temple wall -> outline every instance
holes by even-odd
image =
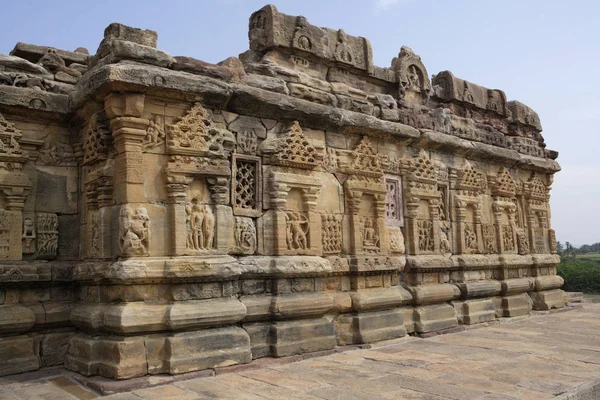
[[[442,71],[431,80],[419,56],[404,46],[389,68],[374,67],[369,41],[334,30],[312,26],[302,17],[291,17],[268,5],[249,17],[250,50],[215,65],[186,57],[174,57],[156,48],[157,33],[115,24],[109,26],[95,56],[82,49],[71,52],[18,43],[10,56],[0,56],[0,207],[0,360],[0,376],[62,363],[81,374],[123,379],[150,374],[175,374],[247,362],[262,357],[279,357],[436,331],[531,313],[532,309],[562,308],[567,300],[555,268],[559,260],[550,221],[549,192],[554,173],[558,172],[557,153],[545,148],[538,115],[522,103],[507,100],[503,91],[484,88]]]

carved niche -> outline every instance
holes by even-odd
[[[439,219],[439,205],[441,196],[437,186],[437,171],[427,152],[420,150],[419,154],[411,162],[411,170],[407,178],[406,197],[407,201],[406,230],[409,255],[440,253],[440,235],[441,227]]]
[[[274,226],[270,240],[276,255],[295,254],[317,255],[322,253],[322,221],[317,209],[318,198],[321,190],[321,180],[316,176],[308,177],[296,174],[290,171],[273,169],[270,174],[269,181],[271,210],[267,212]]]
[[[344,184],[345,188],[346,200],[348,206],[351,236],[350,245],[350,251],[356,255],[375,254],[386,255],[389,249],[389,243],[386,224],[386,201],[388,193],[384,176],[381,160],[368,137],[364,136],[353,151],[338,150],[340,171],[350,175]]]
[[[22,246],[27,244],[27,240],[23,240],[23,232],[24,224],[22,212],[26,198],[31,188],[31,183],[28,176],[22,171],[23,165],[28,160],[28,154],[23,150],[21,145],[22,135],[21,131],[17,129],[13,123],[9,122],[0,113],[0,205],[0,251],[0,259],[9,260],[21,260],[23,252]]]
[[[526,215],[529,229],[528,233],[531,252],[538,254],[543,254],[549,252],[548,244],[549,240],[548,211],[549,207],[548,200],[549,200],[547,187],[538,175],[534,172],[523,186],[523,191],[527,206],[527,211]]]
[[[456,213],[455,215],[457,236],[458,252],[464,254],[480,253],[485,252],[484,247],[482,221],[482,196],[485,186],[485,178],[483,174],[475,169],[468,160],[464,165],[457,173],[457,180],[455,186],[454,202]]]
[[[425,103],[429,98],[432,92],[432,88],[427,71],[419,56],[414,53],[410,47],[402,46],[398,56],[392,60],[392,69],[396,71],[396,75],[399,83],[399,92],[400,98],[410,102],[421,103]]]
[[[199,254],[209,252],[228,252],[232,246],[227,238],[230,233],[225,229],[216,229],[220,225],[233,227],[233,216],[229,204],[236,189],[241,186],[248,196],[240,209],[260,204],[252,201],[252,196],[256,196],[256,186],[259,180],[253,180],[251,169],[237,172],[244,175],[240,186],[236,184],[235,179],[231,180],[232,172],[231,165],[228,159],[235,146],[235,138],[233,134],[215,123],[210,114],[201,104],[195,103],[186,114],[167,127],[167,151],[170,155],[166,170],[170,212],[170,228],[174,255]],[[202,202],[188,190],[197,183],[206,186],[210,193],[210,202],[205,198]],[[233,163],[242,166],[242,162],[236,162],[235,155]],[[229,194],[233,184],[233,193]]]
[[[263,156],[263,162],[269,164],[267,185],[271,209],[267,213],[266,217],[273,225],[272,236],[265,239],[272,248],[276,255],[290,254],[321,255],[323,243],[322,236],[322,220],[317,208],[318,199],[321,189],[321,179],[311,171],[322,163],[322,152],[312,146],[302,131],[299,123],[295,121],[277,137],[268,139],[262,142],[259,150]]]
[[[518,253],[516,218],[517,207],[515,203],[517,188],[516,182],[512,177],[510,173],[505,167],[501,167],[496,176],[490,176],[489,179],[492,191],[492,210],[497,241],[496,240],[498,253]]]
[[[326,254],[339,254],[342,250],[342,216],[340,215],[327,213],[321,215],[322,223],[322,231],[323,253]]]

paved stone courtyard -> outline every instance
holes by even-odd
[[[426,338],[409,337],[377,344],[368,349],[353,350],[292,362],[264,358],[253,365],[216,370],[216,376],[181,380],[167,384],[101,397],[108,400],[225,399],[457,399],[499,400],[504,399],[549,399],[582,386],[592,387],[595,380],[600,380],[600,304],[585,303],[582,308],[567,311],[514,319],[488,325],[482,328]],[[92,399],[100,396],[79,386],[72,373],[56,367],[45,371],[0,378],[0,399]],[[162,381],[159,376],[147,381],[156,383]]]

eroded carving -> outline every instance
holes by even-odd
[[[241,217],[235,217],[234,236],[235,241],[238,251],[244,254],[252,254],[256,251],[257,241],[257,234],[255,224],[251,218]]]
[[[39,258],[55,257],[57,253],[58,243],[58,218],[56,214],[44,213],[37,213],[37,222],[36,226],[37,232],[37,254]]]
[[[433,223],[428,220],[417,220],[418,236],[418,250],[425,252],[429,252],[434,251],[433,227]]]
[[[389,249],[394,253],[404,254],[406,249],[404,241],[404,237],[400,228],[401,227],[389,227],[388,229]]]
[[[119,243],[121,254],[125,256],[147,256],[150,248],[150,220],[146,208],[139,206],[133,210],[133,207],[128,205],[121,206],[119,218],[120,220]]]

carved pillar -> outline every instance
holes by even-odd
[[[362,254],[363,250],[363,244],[360,226],[361,224],[361,219],[359,213],[362,193],[357,191],[347,190],[348,197],[347,198],[347,204],[350,215],[349,214],[350,238],[350,254]]]
[[[142,142],[145,136],[149,121],[140,117],[143,113],[145,94],[119,94],[111,93],[105,99],[105,109],[107,116],[111,119],[110,124],[117,154],[115,160],[114,197],[116,204],[139,203],[144,201],[143,184],[143,165]]]
[[[321,216],[317,211],[317,203],[321,187],[309,187],[303,189],[303,199],[306,210],[307,208],[309,232],[310,234],[308,247],[315,253],[319,255],[322,254],[322,223]]]
[[[414,255],[418,254],[419,244],[418,245],[419,235],[417,219],[419,206],[419,199],[414,197],[407,199],[407,216],[406,220],[407,246],[407,254]]]
[[[389,247],[388,232],[385,221],[386,215],[386,196],[383,194],[376,194],[375,197],[375,216],[377,221],[377,225],[379,237],[379,246],[381,255],[387,255],[389,252]]]
[[[465,239],[465,228],[467,212],[467,206],[466,202],[459,200],[455,201],[456,207],[455,221],[456,225],[456,236],[457,240],[458,248],[457,250],[459,254],[464,254],[468,252]]]
[[[189,216],[186,210],[187,202],[187,193],[188,186],[193,180],[193,178],[181,175],[172,175],[167,178],[168,182],[167,187],[169,206],[169,221],[171,222],[170,231],[172,240],[170,253],[174,256],[183,255],[186,253],[188,238],[190,234],[189,229]]]

